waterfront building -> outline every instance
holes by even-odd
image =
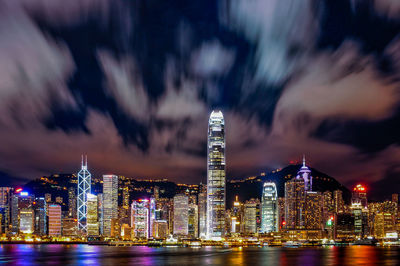
[[[66,217],[62,219],[62,235],[65,236],[76,236],[78,235],[77,228],[77,218]]]
[[[87,214],[87,235],[90,236],[98,236],[99,234],[98,212],[98,201],[97,196],[89,193],[88,195],[87,193],[87,209],[88,207]]]
[[[167,221],[163,220],[156,220],[154,224],[154,231],[153,229],[154,234],[153,237],[157,239],[163,239],[167,238],[169,233]]]
[[[278,218],[278,231],[281,231],[284,226],[286,225],[285,216],[285,198],[283,197],[279,197],[278,200]]]
[[[260,205],[260,201],[257,199],[251,199],[247,201],[246,201],[244,205],[244,232],[247,234],[252,234],[257,233],[257,209]]]
[[[278,229],[278,200],[277,191],[275,183],[271,182],[265,182],[263,185],[262,197],[261,206],[261,232],[264,233],[276,232]]]
[[[126,186],[124,187],[123,187],[122,191],[123,205],[122,205],[124,209],[129,209],[130,196],[129,192],[129,188],[130,187]]]
[[[184,236],[188,235],[188,213],[189,209],[188,200],[188,196],[187,196],[183,194],[177,194],[179,195],[175,195],[173,200],[174,204],[173,229],[173,234],[176,235],[184,235]]]
[[[131,225],[133,232],[133,236],[136,238],[149,238],[149,200],[145,199],[141,199],[137,200],[134,200],[131,205]]]
[[[156,201],[154,197],[151,197],[149,203],[149,236],[153,236],[154,234],[153,229],[154,231],[154,223],[156,220]]]
[[[60,236],[61,234],[61,222],[62,218],[61,213],[61,206],[57,204],[49,204],[48,207],[49,230],[48,233],[49,236]]]
[[[19,232],[21,233],[28,234],[32,234],[34,231],[34,212],[32,208],[30,207],[26,208],[21,208],[19,212],[20,219],[19,228]]]
[[[336,190],[333,192],[334,202],[334,207],[335,213],[342,213],[344,211],[344,207],[343,192],[340,190]]]
[[[235,197],[235,201],[234,201],[232,210],[231,215],[231,224],[230,233],[233,234],[239,234],[242,232],[241,227],[245,223],[242,223],[243,217],[243,204],[241,204],[239,200],[237,194]]]
[[[10,212],[11,200],[11,191],[12,191],[11,187],[0,187],[0,211],[1,217],[0,222],[1,224],[0,229],[0,233],[8,233],[10,224],[11,222]]]
[[[19,231],[19,195],[17,194],[13,194],[11,198],[11,222],[12,228],[11,230],[13,234],[17,234]]]
[[[75,187],[69,187],[68,190],[68,216],[73,218],[77,217],[77,206],[76,191],[75,193],[76,189]]]
[[[104,194],[100,193],[97,195],[98,205],[98,212],[99,230],[99,234],[102,235],[103,235],[104,224],[103,219],[104,216],[103,211],[103,195]]]
[[[334,227],[334,236],[336,240],[343,241],[350,241],[354,240],[354,217],[352,214],[348,213],[342,213],[344,212],[336,214],[335,218]]]
[[[198,207],[196,204],[192,203],[188,205],[188,233],[190,237],[196,238],[199,236],[198,233],[198,226],[199,222],[198,215]]]
[[[226,184],[225,161],[225,139],[224,118],[221,111],[212,111],[209,119],[208,128],[207,165],[207,222],[207,239],[220,239],[224,236],[225,226],[225,206],[226,194],[225,190]]]
[[[206,226],[207,220],[206,216],[207,212],[207,190],[206,185],[202,184],[200,184],[200,191],[198,195],[198,209],[199,215],[198,213],[199,219],[199,234],[200,238],[205,238],[207,233],[207,228]]]
[[[285,183],[285,228],[290,229],[304,229],[305,217],[304,218],[305,210],[305,184],[303,178],[295,177],[297,178],[293,178]]]
[[[87,161],[87,155],[84,163],[83,156],[82,157],[81,169],[78,173],[78,192],[77,211],[78,227],[78,231],[80,231],[85,234],[87,233],[87,226],[86,222],[87,218],[87,194],[91,193],[91,175],[89,171],[88,172]]]
[[[368,210],[367,199],[366,188],[359,184],[353,189],[351,203],[351,207],[352,213],[354,217],[354,226],[355,234],[359,237],[363,238],[369,236],[368,219]]]
[[[307,191],[306,193],[305,208],[305,228],[307,229],[318,230],[322,230],[322,207],[323,205],[322,196],[320,192]]]
[[[103,235],[109,237],[114,236],[114,228],[113,226],[118,217],[118,176],[114,175],[103,175]]]
[[[42,197],[35,199],[34,203],[35,221],[35,234],[43,236],[47,234],[47,203],[43,197]]]

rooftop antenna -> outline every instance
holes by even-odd
[[[305,164],[305,155],[303,153],[303,166],[307,166]]]

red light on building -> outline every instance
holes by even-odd
[[[334,216],[330,216],[330,220],[334,220]]]
[[[366,192],[366,189],[363,185],[359,184],[355,187],[354,186],[354,191],[362,192]]]
[[[287,224],[286,223],[284,220],[282,223],[283,226]]]
[[[79,220],[75,219],[73,220],[76,222]]]
[[[20,193],[23,189],[22,188],[18,188],[14,191],[17,193]]]

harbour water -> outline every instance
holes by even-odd
[[[124,247],[81,245],[60,245],[54,244],[40,245],[18,244],[2,244],[0,248],[0,264],[9,265],[172,265],[176,266],[185,265],[274,265],[363,265],[400,265],[400,247],[392,247],[357,246],[335,247],[309,247],[295,248],[273,247],[256,247],[230,248],[210,247],[194,248],[172,247],[148,247],[142,246]]]

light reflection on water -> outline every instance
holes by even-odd
[[[12,265],[122,265],[205,265],[288,265],[379,265],[400,265],[400,248],[389,248],[366,246],[332,247],[300,248],[266,247],[260,248],[234,248],[230,249],[213,247],[198,248],[194,249],[190,248],[166,247],[161,248],[147,247],[123,247],[76,245],[5,245],[0,245],[0,263]]]

